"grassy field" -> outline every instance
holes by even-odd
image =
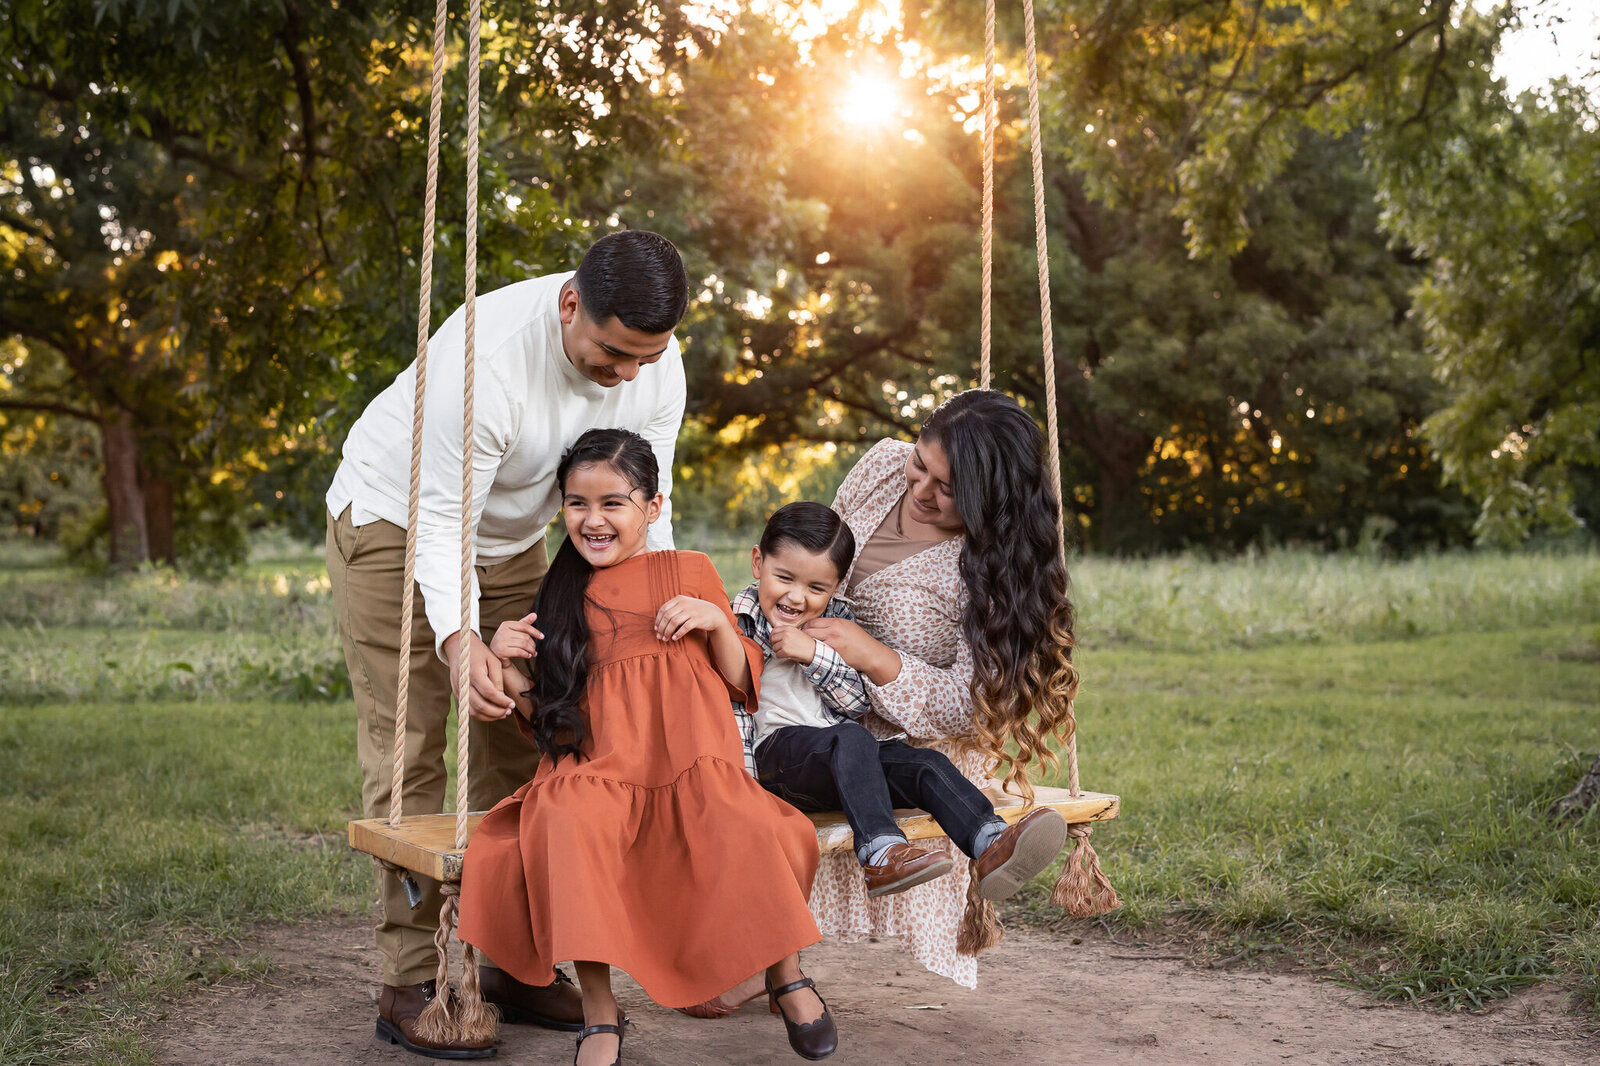
[[[1111,923],[1120,935],[1179,936],[1229,955],[1289,957],[1381,996],[1467,1008],[1526,983],[1555,978],[1574,993],[1574,1005],[1600,1018],[1600,816],[1553,826],[1541,814],[1593,762],[1600,739],[1600,556],[1448,556],[1401,563],[1287,553],[1216,563],[1189,558],[1132,563],[1085,559],[1074,567],[1086,685],[1079,707],[1084,785],[1124,796],[1124,817],[1095,834],[1106,868],[1127,904]],[[252,924],[366,909],[368,869],[343,848],[341,831],[358,798],[352,719],[320,559],[288,546],[260,555],[243,575],[215,587],[159,573],[96,581],[62,570],[49,555],[6,545],[0,560],[0,822],[7,877],[0,881],[0,1062],[149,1062],[139,1020],[198,984],[266,967],[238,945]],[[744,548],[713,553],[731,589],[744,584]],[[1036,921],[1054,921],[1039,888],[1021,906]]]

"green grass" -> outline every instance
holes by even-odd
[[[1564,974],[1591,1009],[1600,1003],[1600,880],[1594,876],[1600,817],[1554,826],[1542,814],[1593,761],[1600,734],[1594,712],[1600,665],[1564,653],[1594,637],[1586,627],[1565,625],[1386,642],[1197,653],[1110,649],[1085,653],[1080,750],[1085,786],[1124,796],[1124,816],[1096,834],[1105,868],[1127,902],[1118,921],[1145,931],[1176,920],[1226,941],[1286,948],[1380,995],[1454,1006],[1472,1005],[1526,982]]]
[[[1111,920],[1121,936],[1183,936],[1219,953],[1287,956],[1381,997],[1469,1008],[1527,983],[1556,978],[1600,1018],[1600,815],[1552,826],[1542,813],[1595,759],[1600,658],[1600,556],[1458,556],[1395,562],[1286,553],[1228,562],[1078,560],[1073,567],[1086,682],[1079,707],[1084,785],[1123,795],[1123,817],[1097,831],[1094,842],[1127,905]],[[320,558],[280,543],[233,579],[213,586],[155,571],[119,578],[81,578],[41,553],[0,552],[0,846],[8,876],[0,882],[0,1062],[148,1062],[139,1019],[199,984],[267,967],[238,944],[251,924],[365,910],[369,872],[342,844],[341,825],[358,805],[353,726]],[[724,545],[712,553],[731,589],[743,586],[748,547]],[[1051,922],[1040,882],[1020,908]]]
[[[0,848],[6,859],[0,900],[0,1062],[150,1062],[139,1031],[140,1005],[174,1000],[195,986],[242,972],[261,974],[267,962],[242,950],[236,938],[256,922],[361,910],[370,887],[368,865],[351,857],[342,840],[342,822],[359,786],[352,756],[350,710],[344,704],[164,703],[79,703],[8,710],[0,722]]]

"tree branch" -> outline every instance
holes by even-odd
[[[100,416],[87,410],[56,402],[40,400],[22,400],[0,399],[0,410],[33,411],[47,412],[83,420],[98,425],[102,422]]]

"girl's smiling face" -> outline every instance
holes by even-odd
[[[616,565],[645,550],[647,529],[660,515],[663,497],[658,493],[648,498],[619,471],[609,463],[590,463],[573,469],[568,473],[563,499],[563,516],[566,532],[583,558],[597,569]]]

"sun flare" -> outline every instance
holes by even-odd
[[[902,104],[898,80],[879,73],[859,73],[853,75],[839,93],[837,109],[839,115],[844,121],[863,127],[876,127],[886,125],[900,112]]]

